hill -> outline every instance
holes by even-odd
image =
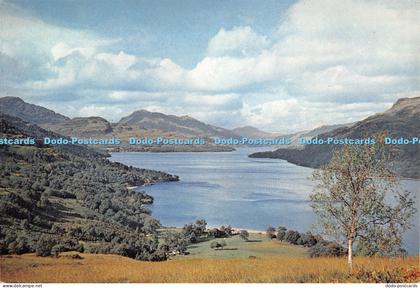
[[[45,129],[53,131],[63,135],[70,136],[86,137],[103,136],[113,132],[111,125],[107,120],[101,117],[76,117],[78,118],[69,119],[65,121],[56,123],[48,123],[41,125]]]
[[[0,112],[6,114],[17,117],[23,120],[31,123],[36,124],[57,123],[62,122],[71,119],[63,115],[57,113],[44,107],[28,103],[24,101],[18,97],[13,97],[10,96],[6,97],[0,97]]]
[[[150,112],[146,110],[140,110],[134,112],[128,116],[122,118],[116,125],[126,125],[148,129],[152,129],[167,132],[178,133],[191,136],[206,137],[216,136],[225,137],[237,137],[233,132],[223,128],[207,124],[188,116],[182,116],[168,115],[156,112]]]
[[[404,137],[406,138],[419,137],[420,125],[420,97],[404,98],[400,99],[387,111],[373,115],[348,127],[343,127],[324,133],[319,134],[317,138],[324,139],[331,137],[336,138],[362,138],[371,137],[376,134],[385,131],[389,137],[396,138]],[[305,145],[303,149],[278,149],[274,151],[254,153],[249,157],[262,158],[275,158],[287,160],[289,162],[302,166],[317,168],[328,163],[332,157],[333,151],[340,149],[340,145]],[[415,178],[420,178],[420,152],[419,145],[397,145],[394,147],[395,151],[389,164],[404,177]]]

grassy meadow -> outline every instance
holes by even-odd
[[[211,240],[198,243],[188,246],[189,255],[182,255],[176,256],[176,259],[184,258],[187,259],[195,258],[218,259],[243,258],[270,256],[284,256],[303,257],[308,256],[307,249],[301,246],[293,245],[283,242],[268,239],[266,235],[261,233],[250,233],[249,241],[245,241],[237,235],[223,239],[227,245],[224,249],[212,249],[210,246]],[[215,241],[219,241],[221,239],[215,239]]]
[[[349,274],[345,258],[309,258],[305,248],[268,239],[263,234],[251,234],[249,242],[245,242],[237,236],[225,239],[227,245],[224,249],[218,250],[211,249],[208,241],[194,245],[189,248],[191,255],[177,256],[168,261],[160,262],[148,262],[135,260],[116,255],[92,254],[78,254],[74,252],[61,253],[58,258],[52,257],[38,257],[32,254],[5,256],[0,258],[1,282],[90,282],[169,283],[219,283],[298,282],[416,282],[420,281],[419,257],[392,258],[382,257],[358,257],[354,258],[355,268],[353,274]]]
[[[4,257],[0,258],[1,262],[1,282],[86,282],[169,283],[229,283],[288,282],[402,282],[416,282],[420,280],[418,257],[410,257],[403,259],[355,257],[355,274],[349,274],[345,258],[317,258],[282,256],[275,256],[249,259],[245,258],[219,259],[176,259],[163,262],[147,262],[135,260],[116,255],[90,254],[81,254],[82,259],[74,259],[70,253],[64,253],[60,258],[49,257],[41,258],[31,254]]]

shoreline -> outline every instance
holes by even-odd
[[[259,230],[251,228],[250,229],[237,227],[231,227],[231,228],[234,233],[238,233],[238,235],[241,230],[245,230],[249,232],[247,233],[254,234],[265,234],[266,232],[267,231]],[[181,230],[182,228],[183,227],[169,226],[165,226],[161,228],[164,229],[172,229]],[[214,229],[218,229],[222,226],[207,226],[206,228],[209,230]],[[226,225],[225,227],[227,227]]]
[[[232,229],[234,232],[238,232],[238,233],[242,230],[246,230],[248,233],[253,234],[265,234],[266,232],[267,231],[253,229],[241,228],[236,227],[232,227]]]

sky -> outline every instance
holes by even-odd
[[[109,0],[18,0],[14,1],[0,0],[0,96],[13,95],[71,117],[101,116],[111,121],[116,121],[134,111],[142,109],[176,115],[188,115],[208,123],[229,128],[250,125],[267,131],[288,132],[311,129],[322,125],[353,122],[389,108],[398,98],[420,96],[420,0],[381,1],[339,0],[283,1],[159,0],[155,1]]]

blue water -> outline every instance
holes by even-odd
[[[170,226],[180,226],[203,217],[210,226],[230,225],[234,227],[263,230],[270,226],[276,227],[280,225],[303,232],[311,230],[316,232],[313,226],[316,220],[309,205],[308,199],[313,187],[313,182],[308,179],[314,169],[297,166],[278,159],[265,159],[247,158],[248,155],[259,150],[263,151],[267,148],[242,148],[232,152],[221,152],[143,153],[129,152],[112,154],[111,160],[138,167],[163,171],[180,176],[180,182],[160,183],[139,189],[148,193],[154,197],[154,203],[151,207],[154,216],[160,220],[163,225]],[[406,247],[412,255],[418,253],[419,246],[418,226],[406,234]],[[404,181],[403,186],[419,195],[419,181]]]

